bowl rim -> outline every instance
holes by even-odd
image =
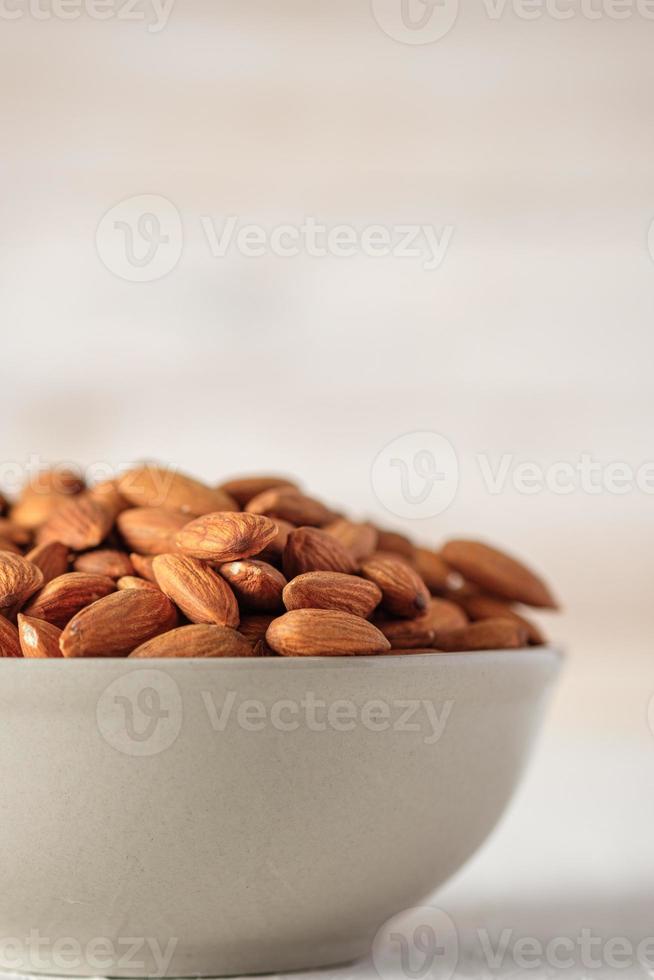
[[[65,662],[92,664],[132,665],[134,669],[197,669],[201,666],[218,670],[222,667],[237,667],[241,669],[282,669],[282,665],[291,669],[318,667],[340,669],[361,667],[365,669],[384,668],[404,664],[408,667],[426,666],[431,664],[450,667],[459,664],[477,665],[481,666],[513,662],[517,664],[550,663],[559,667],[565,658],[565,650],[557,644],[547,644],[540,646],[531,646],[514,649],[499,649],[450,653],[435,650],[424,653],[415,653],[364,655],[352,655],[241,657],[163,657],[143,658],[117,657],[39,658],[0,657],[0,671],[3,663],[23,664],[27,661],[35,665],[60,665]]]

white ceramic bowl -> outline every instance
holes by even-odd
[[[392,915],[422,900],[459,867],[493,829],[524,768],[560,658],[553,649],[533,649],[473,654],[235,660],[165,660],[0,661],[0,966],[8,970],[76,976],[210,976],[283,971],[344,962],[366,954],[377,928]]]

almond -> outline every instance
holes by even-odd
[[[413,560],[415,552],[414,544],[405,536],[396,532],[378,529],[378,535],[377,550],[399,555],[409,561]]]
[[[302,574],[294,578],[285,588],[283,594],[284,604],[288,610],[303,608],[317,608],[339,610],[366,619],[382,600],[381,590],[374,583],[356,576],[335,572],[317,571]]]
[[[119,492],[116,481],[112,480],[108,480],[97,484],[88,491],[88,497],[103,507],[112,517],[113,522],[120,513],[129,507],[129,503]]]
[[[423,655],[427,654],[434,655],[443,654],[444,651],[432,648],[395,648],[395,647],[388,651],[385,651],[383,655],[387,656],[414,655]]]
[[[376,654],[389,648],[390,644],[379,630],[365,619],[344,612],[321,609],[298,609],[286,613],[272,622],[266,633],[266,641],[275,652],[283,656],[328,656]]]
[[[65,657],[126,656],[153,637],[174,629],[178,622],[176,610],[166,596],[155,590],[126,590],[113,593],[85,608],[70,621],[64,630],[60,639],[60,649]]]
[[[536,624],[519,614],[506,603],[488,596],[479,595],[470,597],[462,601],[462,605],[470,619],[474,621],[481,621],[489,619],[508,619],[519,624],[526,632],[527,638],[530,645],[541,645],[546,642],[543,632]]]
[[[76,572],[70,572],[55,578],[42,588],[23,609],[24,615],[45,621],[62,629],[79,611],[115,591],[115,582],[106,576],[95,575]]]
[[[28,529],[34,530],[43,524],[63,501],[83,490],[83,481],[73,471],[53,469],[36,474],[11,510],[11,517],[13,521]]]
[[[337,539],[350,553],[357,563],[367,559],[376,551],[378,544],[378,532],[372,524],[351,522],[344,518],[340,518],[325,527],[325,531]]]
[[[0,538],[15,545],[23,547],[27,546],[31,540],[31,533],[25,528],[11,520],[0,517]]]
[[[144,556],[134,553],[129,556],[132,564],[137,575],[146,580],[156,584],[156,580],[152,567],[154,558],[151,556]]]
[[[556,600],[543,581],[517,560],[481,542],[462,540],[448,541],[442,550],[443,559],[466,579],[480,586],[488,592],[509,600],[521,602],[531,606],[547,608],[557,608]]]
[[[269,490],[282,488],[298,490],[296,484],[284,477],[268,476],[251,476],[232,479],[220,485],[219,489],[235,500],[242,509],[254,498]]]
[[[26,555],[26,559],[39,568],[43,574],[44,585],[68,571],[69,565],[69,549],[60,542],[53,541],[42,545],[38,545]]]
[[[181,555],[169,554],[156,557],[153,563],[153,570],[159,587],[182,611],[191,622],[198,624],[204,623],[235,627],[239,624],[239,609],[234,593],[223,579],[207,565],[197,559]]]
[[[206,515],[188,523],[176,536],[177,547],[184,553],[192,557],[218,563],[224,563],[250,557],[260,553],[273,539],[277,532],[276,523],[267,517],[248,513],[218,512]]]
[[[0,551],[4,551],[19,555],[22,555],[22,549],[13,542],[7,539],[0,537]]]
[[[249,610],[273,612],[283,607],[282,594],[287,582],[282,573],[268,563],[255,559],[246,559],[221,565],[219,569],[221,575],[228,583],[242,606]]]
[[[59,646],[61,630],[51,624],[44,621],[19,614],[18,619],[19,636],[22,653],[25,658],[61,658],[62,656]]]
[[[275,522],[277,529],[276,535],[260,553],[256,555],[257,559],[276,565],[281,565],[284,550],[288,539],[288,535],[295,529],[295,525],[276,517]]]
[[[433,646],[438,638],[452,631],[464,628],[467,624],[467,617],[458,605],[447,600],[432,598],[426,611],[422,616],[411,619],[396,619],[376,617],[374,622],[391,643],[392,648],[416,648]]]
[[[9,506],[7,500],[4,495],[0,492],[0,516],[4,516],[7,511]]]
[[[375,555],[361,566],[361,574],[367,579],[375,583],[382,592],[384,609],[391,614],[409,618],[419,616],[427,610],[430,600],[429,591],[420,576],[402,558]]]
[[[254,655],[253,648],[246,638],[232,628],[216,625],[199,624],[180,627],[146,642],[133,651],[130,656],[140,658],[165,657],[187,658],[196,657],[202,658],[219,657],[250,657]]]
[[[253,655],[258,658],[265,657],[275,657],[279,655],[268,645],[265,637],[256,642],[253,648]]]
[[[104,540],[113,525],[114,515],[99,503],[84,493],[63,500],[38,531],[37,539],[39,544],[57,541],[76,551],[83,551],[97,546]]]
[[[189,517],[198,517],[211,512],[237,510],[238,506],[234,499],[222,489],[210,487],[188,476],[173,469],[153,466],[144,466],[125,473],[118,482],[118,487],[123,497],[132,505],[138,507],[159,507],[181,512]]]
[[[416,548],[414,554],[413,565],[432,595],[438,595],[444,593],[453,582],[454,578],[452,570],[438,553],[425,548]]]
[[[80,555],[75,559],[74,566],[75,571],[91,574],[107,576],[116,580],[125,576],[133,575],[134,569],[128,555],[121,551],[110,549],[106,549],[88,552]]]
[[[275,616],[260,614],[242,615],[238,631],[254,646],[260,641],[265,639],[265,635],[270,623],[274,620]]]
[[[289,580],[308,571],[334,571],[349,574],[356,570],[356,564],[351,555],[337,539],[325,531],[312,527],[300,527],[289,534],[283,557],[283,570]]]
[[[519,623],[504,619],[487,619],[441,636],[437,643],[439,649],[448,652],[458,652],[518,648],[525,645],[527,641],[526,631]]]
[[[117,580],[116,584],[118,590],[135,589],[148,589],[157,591],[161,591],[156,584],[145,579],[134,576],[124,576]]]
[[[117,526],[129,549],[144,555],[153,556],[170,552],[175,550],[175,536],[187,523],[186,517],[180,512],[157,508],[135,507],[120,514],[117,519]]]
[[[39,568],[21,556],[6,551],[0,553],[0,615],[4,615],[8,618],[12,618],[21,607],[43,584],[43,574]]]
[[[0,658],[7,658],[22,657],[22,652],[17,628],[3,616],[0,614]]]
[[[286,487],[280,487],[262,492],[250,500],[246,506],[246,512],[284,520],[296,525],[320,526],[335,521],[336,515],[319,501],[303,494],[298,490]]]

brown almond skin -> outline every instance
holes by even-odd
[[[99,503],[87,494],[80,494],[63,500],[39,529],[37,536],[37,543],[42,544],[56,540],[76,551],[82,551],[99,546],[111,529],[115,516]]]
[[[17,628],[3,616],[0,614],[0,658],[9,658],[22,657],[22,651]]]
[[[283,553],[290,533],[295,529],[295,525],[281,519],[275,517],[275,523],[277,527],[277,532],[275,536],[263,550],[263,551],[256,555],[257,559],[267,562],[276,566],[281,565],[283,558]]]
[[[61,658],[62,656],[59,646],[59,642],[62,630],[45,621],[18,614],[18,623],[19,637],[23,658]]]
[[[134,576],[124,576],[117,580],[117,590],[136,589],[140,589],[161,591],[157,585],[145,579]]]
[[[0,517],[0,538],[13,544],[20,547],[27,547],[31,542],[32,536],[30,531],[15,522],[5,518]]]
[[[175,628],[178,624],[178,617],[174,606],[166,596],[155,590],[126,590],[113,593],[85,608],[70,621],[64,630],[60,639],[60,649],[65,657],[85,657],[126,656],[152,638]]]
[[[120,514],[117,519],[117,526],[130,551],[137,552],[142,555],[151,556],[167,553],[175,550],[175,535],[187,524],[187,518],[181,512],[159,508],[145,508],[135,507]]]
[[[0,537],[0,551],[4,551],[22,556],[22,552],[21,548],[11,541]]]
[[[271,615],[261,614],[251,614],[242,616],[238,630],[254,647],[259,641],[264,640],[266,632],[270,624],[276,617]]]
[[[411,541],[405,536],[399,533],[378,528],[378,537],[377,550],[398,555],[409,561],[414,560],[415,548]]]
[[[75,571],[98,575],[102,575],[116,580],[122,577],[135,574],[131,560],[126,553],[111,549],[101,549],[80,555],[75,559],[74,566]]]
[[[325,531],[312,527],[300,527],[289,534],[283,557],[283,569],[288,581],[301,574],[311,571],[332,571],[350,574],[356,570],[356,563],[351,555],[339,541]]]
[[[224,564],[219,567],[220,574],[227,582],[236,596],[240,606],[248,610],[264,612],[274,612],[283,608],[282,593],[288,582],[282,573],[268,563],[255,559],[246,559]]]
[[[53,541],[35,547],[25,556],[27,560],[38,567],[42,572],[44,585],[69,571],[69,549],[60,542]]]
[[[339,610],[363,618],[370,616],[382,599],[382,594],[377,585],[360,577],[336,572],[317,571],[302,574],[294,578],[284,589],[283,600],[287,610],[306,608],[317,608]]]
[[[442,550],[443,559],[466,579],[480,586],[484,590],[502,598],[541,608],[558,608],[557,602],[544,582],[520,562],[508,555],[481,542],[465,540],[454,540],[446,543]]]
[[[272,622],[266,633],[266,642],[280,656],[325,656],[370,655],[389,649],[389,642],[378,629],[365,619],[340,611],[320,609],[297,609],[286,613]]]
[[[0,615],[4,615],[10,619],[22,606],[43,584],[43,574],[39,568],[21,556],[3,550],[0,554]]]
[[[372,524],[351,522],[344,518],[340,518],[325,527],[325,531],[333,536],[348,550],[354,559],[358,563],[367,559],[378,549],[378,531]]]
[[[458,605],[448,600],[432,598],[426,611],[422,616],[411,619],[393,619],[386,617],[375,617],[375,623],[388,639],[393,649],[431,647],[437,638],[452,631],[464,628],[468,623],[466,615]]]
[[[385,652],[384,655],[388,656],[397,655],[405,655],[444,654],[444,651],[436,649],[432,647],[428,647],[424,648],[393,648],[390,650]]]
[[[102,506],[111,516],[113,524],[119,514],[130,506],[128,502],[120,493],[117,486],[117,482],[113,480],[108,480],[97,484],[88,491],[87,496]]]
[[[238,505],[232,496],[219,488],[213,488],[171,468],[144,466],[128,471],[118,481],[118,488],[122,496],[134,507],[160,507],[180,512],[187,515],[187,519],[218,511],[231,511],[238,510]]]
[[[23,609],[24,615],[48,622],[61,629],[82,609],[114,592],[116,588],[115,582],[110,577],[76,572],[70,572],[56,578],[42,588]]]
[[[535,623],[519,614],[506,603],[488,596],[479,595],[470,597],[462,601],[462,605],[470,619],[474,621],[481,621],[489,619],[508,619],[519,624],[526,631],[527,639],[530,645],[541,645],[545,643],[546,639],[542,631]]]
[[[284,520],[297,526],[321,526],[333,522],[337,515],[319,501],[304,494],[293,488],[282,487],[266,491],[252,498],[245,507],[247,512]]]
[[[437,552],[424,548],[416,548],[414,554],[413,565],[432,595],[441,595],[446,592],[453,579],[452,570]]]
[[[152,556],[143,556],[132,552],[129,557],[134,568],[135,573],[142,578],[155,584],[156,582],[152,566],[154,560]]]
[[[83,481],[72,471],[55,469],[38,473],[25,488],[16,504],[10,509],[11,519],[22,526],[34,531],[43,524],[60,504],[69,497],[81,492],[84,487]]]
[[[181,555],[169,554],[156,557],[153,563],[153,570],[159,587],[181,610],[192,623],[237,627],[239,623],[239,610],[235,595],[225,581],[206,564],[197,559]]]
[[[247,639],[234,629],[217,625],[198,624],[183,626],[161,635],[143,644],[131,653],[130,657],[143,658],[164,657],[184,658],[241,657],[254,657],[254,649]]]
[[[383,604],[386,611],[397,616],[411,618],[421,615],[427,610],[430,600],[430,594],[425,584],[416,571],[402,559],[378,554],[361,565],[361,573],[363,577],[375,583],[381,590],[383,597]]]
[[[463,629],[454,631],[440,637],[437,642],[438,649],[447,652],[459,652],[501,649],[516,649],[525,645],[527,641],[526,631],[519,623],[504,619],[488,619],[471,624]]]
[[[282,488],[298,490],[297,485],[292,481],[284,477],[268,476],[255,476],[236,478],[221,484],[218,488],[235,500],[241,508],[245,508],[248,503],[255,497],[269,490]]]
[[[224,563],[251,557],[261,552],[273,539],[277,533],[275,522],[268,517],[240,512],[215,512],[196,519],[187,524],[176,536],[177,549],[188,556],[217,563]]]

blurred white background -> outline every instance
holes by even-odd
[[[430,543],[453,534],[481,535],[531,559],[553,581],[566,609],[549,627],[570,657],[533,768],[508,818],[486,848],[438,898],[446,906],[535,900],[539,922],[571,900],[591,924],[601,895],[612,910],[648,909],[654,865],[654,737],[648,724],[648,703],[654,692],[652,467],[648,492],[632,483],[625,490],[521,493],[510,478],[499,494],[486,488],[479,463],[575,464],[584,456],[637,469],[653,459],[654,265],[647,236],[654,213],[654,13],[643,5],[559,2],[529,20],[517,3],[469,0],[445,37],[423,44],[416,30],[385,33],[379,22],[398,23],[399,1],[177,0],[164,27],[150,0],[139,0],[129,21],[122,17],[123,0],[109,0],[107,19],[62,19],[56,0],[6,0],[0,14],[0,101],[3,134],[0,279],[4,303],[0,410],[5,460],[25,466],[29,459],[126,462],[139,457],[158,458],[215,481],[232,472],[271,470],[300,474],[310,489]],[[224,257],[211,254],[206,222],[219,234],[231,215],[242,225],[300,227],[307,217],[332,228],[418,224],[452,235],[438,268],[425,269],[425,257],[243,255],[233,244]],[[459,460],[459,491],[444,513],[412,519],[389,513],[370,482],[373,462],[389,441],[418,430],[443,434]],[[127,234],[101,218],[120,202],[143,195],[162,196],[182,222],[167,246],[178,260],[168,275],[144,283],[123,278],[108,266]],[[137,254],[147,254],[149,226],[132,225]]]

